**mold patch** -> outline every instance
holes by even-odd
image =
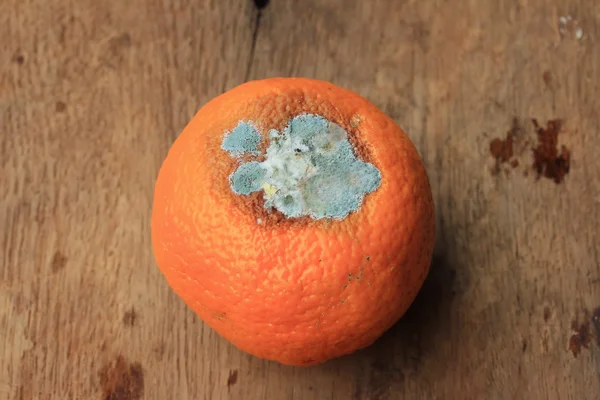
[[[226,151],[232,156],[239,156],[246,153],[259,154],[258,147],[262,138],[254,126],[241,120],[236,127],[232,131],[227,133],[223,141],[221,148]]]
[[[238,194],[248,195],[253,192],[260,190],[265,183],[266,172],[259,162],[250,162],[242,164],[231,176],[230,179],[231,186],[233,191]]]
[[[244,163],[230,176],[230,187],[235,194],[246,195],[262,191],[266,209],[274,208],[289,218],[296,218],[308,216],[314,219],[330,218],[341,219],[360,208],[365,195],[376,190],[381,185],[381,173],[375,166],[357,159],[348,138],[347,132],[340,126],[320,116],[309,114],[303,114],[293,118],[281,132],[272,129],[269,133],[270,143],[262,162],[255,161]],[[257,149],[260,142],[260,133],[248,123],[240,122],[236,128],[224,138],[222,148],[233,156],[249,152],[259,154]]]

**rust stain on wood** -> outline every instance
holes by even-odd
[[[231,370],[229,371],[229,375],[227,380],[227,384],[228,388],[230,388],[236,384],[238,380],[238,371],[237,369],[235,370]]]
[[[563,120],[557,119],[547,121],[546,128],[541,127],[536,119],[531,119],[536,131],[538,143],[532,150],[534,158],[533,167],[536,172],[538,178],[543,177],[553,180],[557,184],[561,183],[569,172],[570,168],[571,153],[564,145],[558,148],[558,136],[562,129]]]
[[[585,321],[581,323],[576,322],[578,321],[573,321],[571,327],[573,332],[570,338],[569,343],[569,350],[572,352],[574,357],[577,357],[581,352],[582,348],[589,349],[589,345],[591,341],[590,325],[589,321]]]
[[[102,400],[138,400],[142,398],[144,391],[144,376],[141,364],[136,362],[130,363],[120,354],[114,362],[107,365],[99,372],[101,386],[103,393]]]

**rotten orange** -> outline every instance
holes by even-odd
[[[427,274],[433,250],[435,230],[433,201],[427,175],[416,149],[399,125],[364,97],[326,82],[300,78],[274,78],[245,83],[211,100],[199,110],[170,148],[157,178],[152,219],[152,238],[156,262],[171,287],[202,320],[240,349],[259,357],[293,365],[313,365],[370,345],[405,313],[417,294]]]

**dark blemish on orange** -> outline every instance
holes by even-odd
[[[143,370],[140,363],[128,363],[122,355],[119,355],[114,363],[108,364],[99,372],[100,382],[102,388],[104,400],[138,400],[142,398],[144,390],[144,379]]]
[[[525,340],[527,339],[523,339],[522,344],[522,353],[525,353],[527,349],[528,345],[527,341]]]
[[[227,317],[227,313],[223,312],[215,314],[214,315],[214,316],[217,320],[221,321],[226,319]]]
[[[546,128],[541,127],[536,119],[532,119],[538,140],[537,146],[532,149],[534,158],[533,169],[536,171],[538,180],[542,176],[552,180],[557,184],[561,183],[570,170],[570,161],[571,157],[570,152],[565,146],[561,146],[560,153],[558,147],[558,136],[562,129],[563,122],[558,119],[547,121]]]
[[[56,273],[63,269],[66,265],[68,259],[65,255],[58,251],[56,251],[51,261],[51,269],[53,273]]]
[[[66,104],[62,101],[57,101],[55,107],[56,112],[62,113],[63,112],[66,110]]]
[[[551,316],[551,312],[550,308],[546,306],[544,309],[543,317],[545,322],[548,322]]]
[[[546,85],[550,87],[551,85],[552,87],[552,75],[550,71],[547,70],[543,72],[542,77],[543,80]]]
[[[134,326],[137,320],[137,314],[133,306],[130,310],[124,313],[122,321],[124,326],[132,327]]]
[[[23,55],[21,54],[15,54],[13,57],[13,62],[17,63],[19,65],[23,65],[25,61],[25,59]]]
[[[238,377],[238,370],[230,370],[227,382],[228,389],[235,385],[237,383]]]
[[[590,327],[589,322],[585,321],[580,324],[576,321],[573,321],[571,326],[573,333],[569,341],[569,349],[573,354],[576,358],[580,353],[582,348],[589,349],[589,345],[591,340]]]

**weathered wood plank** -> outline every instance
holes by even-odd
[[[460,6],[442,1],[356,1],[338,0],[272,1],[259,12],[252,2],[164,0],[121,2],[8,0],[0,4],[0,58],[0,227],[0,399],[85,398],[162,399],[287,399],[511,398],[599,399],[600,388],[600,322],[592,316],[600,305],[600,263],[597,239],[600,229],[599,101],[600,83],[600,8],[592,2],[525,0],[466,1]],[[366,96],[399,122],[418,146],[429,172],[436,201],[439,236],[431,275],[405,318],[370,348],[314,368],[288,368],[243,354],[213,333],[170,291],[155,266],[150,245],[149,227],[154,179],[169,146],[197,109],[212,97],[246,80],[272,76],[306,76],[328,80]],[[565,129],[558,137],[571,151],[571,169],[562,184],[534,176],[530,148],[537,143],[531,120],[564,119]],[[498,174],[489,147],[493,138],[505,138],[516,117],[521,127],[514,141],[515,169],[505,162]]]
[[[0,9],[1,60],[0,81],[0,116],[2,180],[0,206],[2,257],[0,304],[1,309],[0,398],[35,399],[133,398],[143,381],[145,398],[217,398],[226,385],[230,360],[245,359],[201,324],[170,291],[154,265],[149,234],[153,181],[169,145],[202,103],[242,81],[248,62],[255,10],[252,3],[233,1],[54,1],[2,2]],[[131,397],[108,396],[118,391],[119,374],[130,379]]]

